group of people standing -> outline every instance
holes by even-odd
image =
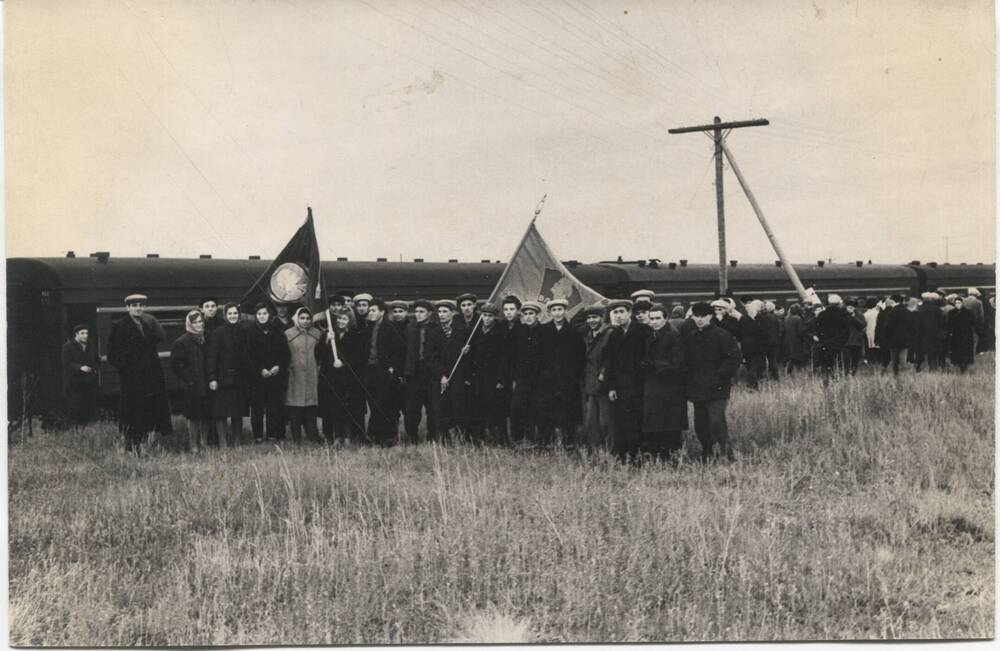
[[[948,360],[964,372],[976,349],[992,349],[993,302],[976,301],[974,289],[966,296],[869,299],[863,312],[857,300],[828,295],[826,305],[791,304],[786,311],[767,301],[724,296],[712,302],[667,308],[654,301],[653,291],[641,290],[626,298],[587,307],[568,320],[568,302],[557,298],[544,304],[508,296],[497,304],[483,304],[471,293],[449,300],[384,301],[367,294],[332,294],[330,309],[313,314],[305,307],[259,303],[247,319],[235,302],[223,305],[210,296],[184,317],[185,332],[172,343],[169,366],[184,387],[183,412],[187,420],[188,448],[201,449],[214,438],[221,447],[244,442],[243,419],[248,413],[254,440],[276,440],[349,441],[379,445],[418,442],[421,422],[428,440],[463,439],[486,443],[610,447],[620,458],[636,460],[647,454],[669,458],[681,450],[691,402],[703,459],[730,455],[726,409],[733,381],[742,365],[748,387],[811,367],[829,379],[839,370],[852,375],[864,359],[898,371],[903,361],[937,370]],[[172,432],[165,384],[156,349],[165,336],[157,320],[143,311],[147,297],[135,293],[125,299],[128,315],[112,326],[107,360],[120,372],[122,395],[120,422],[130,449],[136,449],[148,431]],[[86,343],[88,330],[80,325],[62,353],[69,382],[87,385],[97,368],[96,353]],[[77,405],[93,401],[89,394],[77,392]]]

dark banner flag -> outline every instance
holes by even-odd
[[[320,257],[311,208],[308,208],[308,215],[304,224],[300,227],[268,268],[258,279],[241,301],[241,309],[250,313],[258,302],[265,301],[274,304],[295,304],[307,307],[314,313],[326,309],[328,305],[325,287],[322,278]]]

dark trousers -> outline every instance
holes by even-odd
[[[642,387],[631,387],[627,390],[619,389],[617,393],[617,399],[612,404],[615,424],[612,445],[612,452],[620,459],[624,461],[627,457],[634,461],[638,460],[643,441],[642,426]]]
[[[308,440],[315,442],[319,440],[319,435],[317,427],[317,406],[299,407],[288,406],[287,409],[290,417],[291,427],[291,435],[294,443],[302,443],[302,429],[305,429]]]
[[[67,386],[66,404],[67,416],[70,424],[80,426],[85,425],[95,420],[97,416],[97,386],[93,383],[74,383]]]
[[[428,369],[419,364],[416,371],[406,384],[405,390],[404,423],[406,435],[406,442],[414,444],[419,443],[419,427],[424,411],[426,415],[426,430],[428,440],[434,440],[436,436],[436,424],[433,406],[433,394],[435,390],[440,391],[440,384],[434,382]]]
[[[320,416],[322,420],[322,431],[324,439],[328,442],[332,442],[337,438],[360,442],[364,435],[365,403],[360,391],[342,388],[335,389],[331,387],[328,391],[320,393]]]
[[[764,377],[767,360],[766,353],[750,353],[745,355],[744,360],[748,377],[748,386],[754,389],[758,388],[760,380]]]
[[[779,346],[773,346],[768,348],[766,355],[767,367],[768,375],[771,380],[779,380],[779,368],[781,365],[779,360],[780,348]]]
[[[844,349],[845,372],[850,375],[855,375],[860,364],[862,356],[862,348],[859,346],[849,346]]]
[[[272,382],[262,381],[250,386],[250,412],[251,428],[255,440],[260,440],[266,435],[270,440],[282,440],[285,436],[286,418],[284,402],[286,387],[283,382]]]
[[[537,392],[534,381],[528,379],[519,379],[512,395],[510,409],[511,435],[514,441],[526,440],[535,441],[537,437],[535,431],[539,414],[539,409],[537,403]]]
[[[728,458],[732,458],[732,451],[729,445],[728,427],[726,417],[726,411],[728,400],[724,399],[693,402],[694,408],[695,431],[702,448],[702,460],[707,461],[714,457],[724,455]]]
[[[889,354],[894,375],[898,375],[900,371],[900,365],[906,361],[908,349],[906,348],[890,348]],[[887,362],[883,367],[889,366]]]
[[[683,449],[683,432],[679,430],[668,431],[646,432],[644,436],[645,442],[642,446],[642,451],[664,460],[668,460]]]
[[[606,393],[595,395],[586,395],[584,410],[584,433],[591,448],[598,449],[607,447],[613,438],[614,426],[613,404]]]
[[[393,417],[396,413],[393,409],[392,400],[396,382],[392,375],[387,370],[375,365],[369,365],[367,369],[364,383],[367,396],[370,414],[368,426],[368,436],[374,444],[389,445],[395,443],[398,432],[398,416],[395,421]]]

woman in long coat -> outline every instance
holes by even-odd
[[[809,352],[805,345],[806,330],[802,316],[802,307],[798,304],[792,304],[789,308],[788,315],[785,320],[783,339],[785,358],[789,361],[786,370],[790,375],[796,370],[804,368],[809,358]]]
[[[229,428],[228,443],[235,445],[242,439],[243,417],[246,412],[246,346],[245,333],[239,325],[240,314],[238,305],[231,303],[226,305],[224,310],[225,324],[216,328],[209,338],[207,363],[208,369],[209,388],[213,393],[213,406],[212,411],[216,426],[220,447],[227,447],[227,419]]]
[[[250,402],[251,426],[255,440],[263,440],[266,419],[266,436],[273,441],[283,439],[286,421],[285,408],[285,396],[287,387],[289,351],[283,325],[273,316],[270,306],[261,302],[255,308],[255,320],[246,331],[246,346],[248,362],[248,379]]]
[[[207,446],[207,435],[212,416],[211,402],[209,394],[206,359],[205,320],[201,310],[192,310],[185,317],[185,332],[173,342],[170,357],[172,370],[184,386],[184,404],[183,413],[188,423],[188,440],[186,446],[194,453]]]
[[[325,341],[318,347],[319,357],[318,399],[323,436],[328,443],[338,439],[360,442],[364,435],[365,399],[361,379],[365,370],[365,336],[356,328],[354,311],[346,307],[339,307],[332,310],[334,325],[332,337],[328,334]],[[336,359],[334,355],[334,345],[336,349]]]
[[[689,428],[687,402],[684,379],[685,362],[683,341],[680,334],[665,321],[662,310],[657,318],[655,306],[650,309],[650,325],[654,328],[645,342],[645,356],[642,365],[644,375],[642,427],[645,451],[667,458],[683,449],[683,431]],[[662,328],[654,329],[659,321],[663,322]]]
[[[963,374],[974,361],[974,345],[975,317],[971,311],[963,307],[963,301],[962,297],[955,297],[954,302],[954,309],[948,315],[948,331],[950,356],[952,364],[957,365]]]
[[[293,317],[294,326],[285,331],[290,354],[288,383],[285,402],[289,414],[292,438],[297,444],[302,442],[302,430],[304,426],[308,438],[313,441],[319,441],[317,425],[318,395],[318,374],[323,336],[320,330],[312,326],[312,313],[306,308],[302,307],[297,310]]]

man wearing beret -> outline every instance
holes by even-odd
[[[96,342],[89,342],[89,327],[81,324],[73,328],[73,339],[63,345],[61,357],[64,374],[64,383],[67,401],[67,414],[70,424],[82,426],[94,420],[97,414],[98,359]]]
[[[641,366],[645,353],[645,342],[650,332],[649,327],[632,319],[632,301],[624,299],[609,301],[608,308],[611,315],[613,328],[608,340],[606,373],[610,398],[615,414],[615,430],[612,445],[613,452],[623,461],[638,462],[642,436],[642,424],[643,374]]]
[[[165,332],[157,320],[151,315],[145,313],[146,295],[132,294],[125,298],[127,315],[113,324],[109,337],[108,360],[118,373],[121,389],[120,414],[120,428],[125,437],[127,449],[138,454],[142,442],[148,433],[157,432],[162,435],[172,435],[172,426],[164,376],[156,346],[165,339]]]
[[[535,430],[539,420],[538,385],[542,360],[543,332],[538,321],[542,308],[538,302],[526,301],[521,305],[522,327],[513,329],[513,339],[510,351],[510,362],[512,389],[510,412],[511,436],[514,441],[535,443],[539,443]]]
[[[607,448],[613,439],[614,423],[612,404],[609,398],[606,377],[606,348],[611,329],[610,325],[605,325],[605,308],[600,305],[593,305],[584,309],[587,331],[584,338],[586,348],[583,390],[584,406],[584,433],[592,450]]]
[[[552,299],[546,305],[551,320],[541,326],[543,340],[541,364],[538,383],[539,429],[539,438],[545,446],[550,443],[557,429],[565,446],[575,444],[576,430],[582,418],[580,385],[582,379],[586,348],[581,334],[571,326],[565,316],[569,303],[564,299]]]
[[[713,309],[709,304],[700,301],[691,307],[692,318],[696,327],[683,333],[684,349],[687,368],[685,380],[687,398],[694,404],[695,430],[702,448],[702,461],[708,461],[720,455],[732,458],[726,418],[726,410],[733,378],[740,366],[741,352],[735,339],[726,329],[711,325]]]
[[[426,428],[428,439],[432,440],[436,437],[437,429],[434,411],[435,400],[434,393],[440,391],[439,377],[435,377],[435,363],[433,359],[435,352],[442,345],[440,327],[429,318],[434,305],[426,299],[419,299],[413,302],[414,319],[409,323],[406,333],[407,350],[404,374],[406,380],[405,389],[404,422],[407,443],[414,444],[419,442],[419,425],[426,411]]]

